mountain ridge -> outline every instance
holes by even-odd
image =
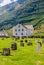
[[[15,25],[19,23],[22,24],[30,24],[31,26],[31,24],[35,27],[37,27],[39,24],[44,23],[44,5],[43,7],[44,3],[44,0],[37,1],[39,0],[35,1],[35,0],[30,2],[29,0],[26,0],[25,3],[20,4],[17,5],[16,3],[17,8],[15,7],[9,8],[9,9],[5,14],[4,12],[1,16],[0,14],[0,21],[1,21],[0,24],[0,29],[4,29],[2,28],[7,29],[9,29],[13,27]],[[18,6],[19,5],[19,8]],[[38,5],[39,5],[39,6],[38,7]],[[16,8],[16,9],[15,10],[15,8]],[[2,19],[3,20],[1,20],[1,19]]]

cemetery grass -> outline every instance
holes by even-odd
[[[27,40],[32,42],[34,44],[31,46],[27,46],[27,44],[28,43],[24,42],[24,47],[21,47],[20,44],[20,40],[14,40],[16,39],[12,40],[11,38],[4,38],[4,39],[3,41],[1,37],[0,40],[0,52],[3,52],[2,51],[2,49],[5,48],[10,48],[12,43],[15,42],[17,43],[17,50],[13,51],[11,49],[11,55],[9,56],[2,56],[1,53],[0,54],[0,65],[44,65],[44,43],[41,48],[41,52],[39,53],[36,52],[36,47],[37,45],[36,40],[38,39],[35,38],[31,39],[33,38],[29,38],[29,40],[27,37]],[[43,40],[38,38],[39,41],[42,42],[42,41]],[[25,40],[24,38],[23,41]]]

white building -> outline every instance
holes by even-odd
[[[8,36],[8,33],[7,32],[3,30],[4,31],[0,31],[0,36]]]
[[[34,30],[33,25],[25,25],[19,24],[13,27],[13,36],[20,36],[18,37],[27,36],[31,36],[32,35]]]

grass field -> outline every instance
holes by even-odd
[[[31,46],[27,46],[27,43],[24,42],[24,45],[26,46],[22,47],[20,45],[20,40],[15,41],[17,40],[14,39],[13,41],[11,38],[4,38],[4,39],[3,41],[1,37],[0,39],[0,53],[2,51],[2,48],[6,48],[4,47],[9,48],[10,48],[12,43],[15,42],[17,43],[17,50],[13,51],[11,49],[11,56],[3,56],[0,54],[0,65],[44,65],[44,44],[42,44],[41,51],[41,53],[37,53],[36,50],[37,45],[36,40],[38,39],[35,38],[32,39],[30,38],[27,40],[30,41],[34,44]],[[43,40],[38,38],[39,41],[42,42],[42,41]],[[25,40],[24,38],[23,40]]]

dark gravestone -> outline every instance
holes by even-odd
[[[24,37],[21,38],[24,39]]]
[[[3,53],[1,52],[0,52],[1,55]]]
[[[2,53],[1,51],[0,53]]]
[[[1,39],[4,40],[4,38]]]
[[[20,46],[24,47],[24,43],[20,43]]]
[[[17,39],[20,39],[20,37],[17,37]]]
[[[19,40],[21,38],[19,37],[15,37],[15,40]]]
[[[3,48],[3,50],[2,55],[9,56],[10,54],[10,49],[8,48]]]
[[[26,43],[29,41],[25,40]]]
[[[13,50],[17,50],[17,44],[15,43],[13,44],[11,44],[11,49]]]
[[[30,46],[32,45],[32,42],[28,42],[27,45]]]
[[[24,40],[19,41],[22,43],[23,41]]]

